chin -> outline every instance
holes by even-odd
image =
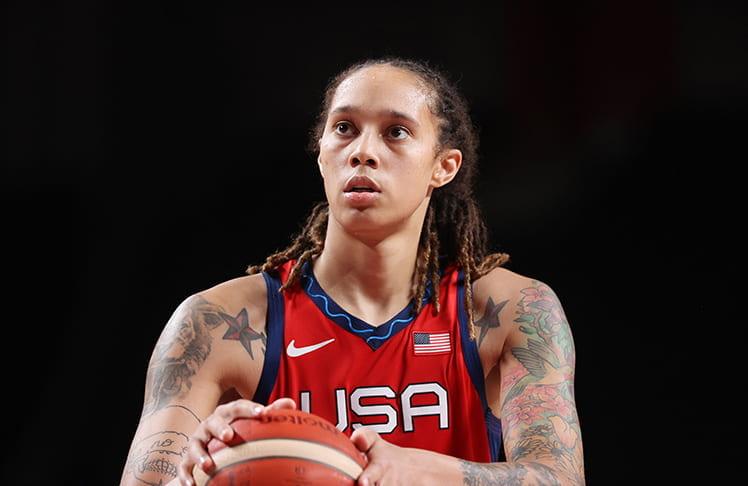
[[[339,226],[347,233],[357,235],[366,235],[373,234],[382,230],[388,224],[383,220],[381,212],[378,208],[370,207],[364,208],[352,207],[348,204],[341,206],[331,207],[331,215]]]
[[[345,232],[353,236],[358,239],[365,240],[371,243],[380,241],[402,230],[406,225],[406,218],[402,217],[398,218],[391,215],[386,215],[378,211],[358,211],[348,209],[343,216],[337,219],[339,225],[343,228]]]
[[[371,231],[375,230],[383,225],[382,219],[376,208],[354,208],[348,207],[343,210],[338,219],[339,223],[348,231]]]

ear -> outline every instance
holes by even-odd
[[[324,177],[324,172],[323,165],[321,159],[321,155],[318,155],[317,161],[318,167],[319,170],[322,177],[323,179]]]
[[[456,149],[449,149],[439,154],[432,174],[431,183],[432,187],[437,188],[447,184],[455,177],[462,163],[462,154],[460,150]]]

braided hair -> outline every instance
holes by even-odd
[[[421,311],[428,281],[433,289],[430,299],[439,313],[439,296],[440,260],[457,264],[465,273],[465,306],[471,338],[475,338],[472,282],[494,268],[508,262],[509,256],[504,253],[488,253],[487,229],[473,191],[473,184],[477,169],[478,135],[469,115],[467,103],[457,89],[443,73],[423,62],[394,57],[366,60],[352,65],[330,80],[326,89],[321,110],[309,134],[308,151],[316,154],[319,150],[319,140],[324,132],[328,113],[338,86],[349,77],[360,70],[373,66],[387,65],[407,71],[417,76],[429,92],[429,109],[439,122],[439,133],[436,154],[446,147],[459,149],[462,154],[462,165],[451,182],[433,191],[420,236],[418,254],[412,281],[411,296],[414,300],[414,314]],[[263,264],[250,266],[247,270],[248,274],[275,270],[289,260],[296,260],[288,278],[279,290],[283,291],[297,283],[304,264],[320,254],[324,248],[329,212],[328,202],[321,202],[314,206],[302,230],[287,248],[269,256]]]

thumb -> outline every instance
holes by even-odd
[[[353,432],[351,436],[351,440],[358,449],[367,454],[378,442],[382,440],[378,433],[367,427],[360,427]]]

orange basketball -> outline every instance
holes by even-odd
[[[235,431],[233,438],[227,443],[214,438],[207,444],[207,448],[216,465],[215,475],[207,476],[198,465],[194,467],[193,474],[198,486],[281,485],[354,485],[366,463],[365,455],[356,448],[349,438],[328,421],[318,416],[298,410],[271,410],[259,418],[244,418],[235,420],[230,424]]]

